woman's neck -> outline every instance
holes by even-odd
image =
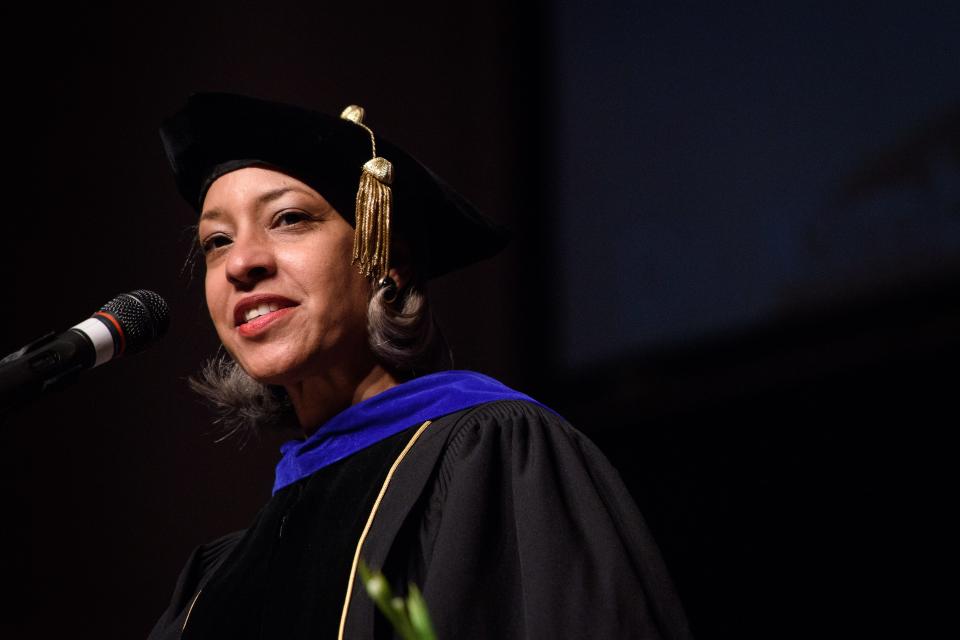
[[[293,405],[304,434],[308,436],[320,426],[336,414],[351,406],[376,395],[398,384],[396,378],[379,364],[374,364],[367,372],[338,372],[307,378],[296,383],[285,387]]]

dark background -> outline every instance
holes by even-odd
[[[362,104],[373,129],[408,149],[515,234],[511,247],[495,259],[433,282],[431,296],[461,368],[481,370],[553,406],[597,442],[620,471],[651,524],[698,637],[834,637],[931,633],[954,603],[936,580],[950,575],[952,449],[960,340],[960,44],[960,14],[954,5],[765,3],[657,5],[566,1],[555,5],[505,3],[338,6],[292,2],[39,9],[7,17],[24,42],[5,45],[8,108],[7,243],[14,313],[1,345],[4,355],[43,333],[72,326],[118,292],[147,287],[161,293],[173,308],[170,332],[157,348],[85,374],[81,382],[5,418],[3,572],[14,592],[4,603],[4,623],[26,637],[144,637],[166,603],[180,567],[193,546],[246,525],[269,494],[280,436],[244,447],[216,442],[208,415],[184,383],[218,345],[203,306],[201,280],[181,270],[191,239],[192,212],[177,196],[156,129],[195,90],[230,90],[337,112],[348,103]]]

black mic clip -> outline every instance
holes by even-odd
[[[61,389],[78,377],[81,371],[86,367],[82,364],[78,363],[72,367],[46,378],[36,393],[40,394]],[[50,332],[31,342],[0,360],[0,367],[7,364],[11,364],[40,350],[54,341],[59,334],[54,331]],[[60,351],[46,351],[36,361],[31,363],[32,368],[52,370],[55,364],[60,361],[61,355]],[[25,395],[20,398],[21,403],[31,399],[34,395]]]
[[[56,337],[57,333],[53,331],[51,331],[21,348],[9,354],[0,360],[0,365],[11,363],[43,345],[48,343]]]

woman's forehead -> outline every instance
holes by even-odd
[[[249,207],[257,207],[270,202],[288,193],[295,193],[326,204],[326,199],[309,185],[288,174],[274,168],[262,166],[250,166],[233,170],[218,177],[211,183],[205,194],[200,219],[211,217],[214,213],[223,213],[224,208]]]

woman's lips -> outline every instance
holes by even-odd
[[[261,293],[243,298],[234,308],[234,318],[235,326],[238,326],[252,319],[250,315],[257,316],[260,311],[265,315],[270,309],[274,311],[283,308],[297,306],[295,302],[282,296],[269,293]]]
[[[235,305],[233,314],[236,329],[240,336],[250,338],[260,335],[276,322],[289,314],[290,310],[296,307],[297,303],[283,296],[267,292],[246,296]]]
[[[279,309],[257,317],[249,321],[237,326],[237,330],[240,335],[244,337],[253,337],[262,333],[271,325],[285,317],[297,308],[293,306]]]

